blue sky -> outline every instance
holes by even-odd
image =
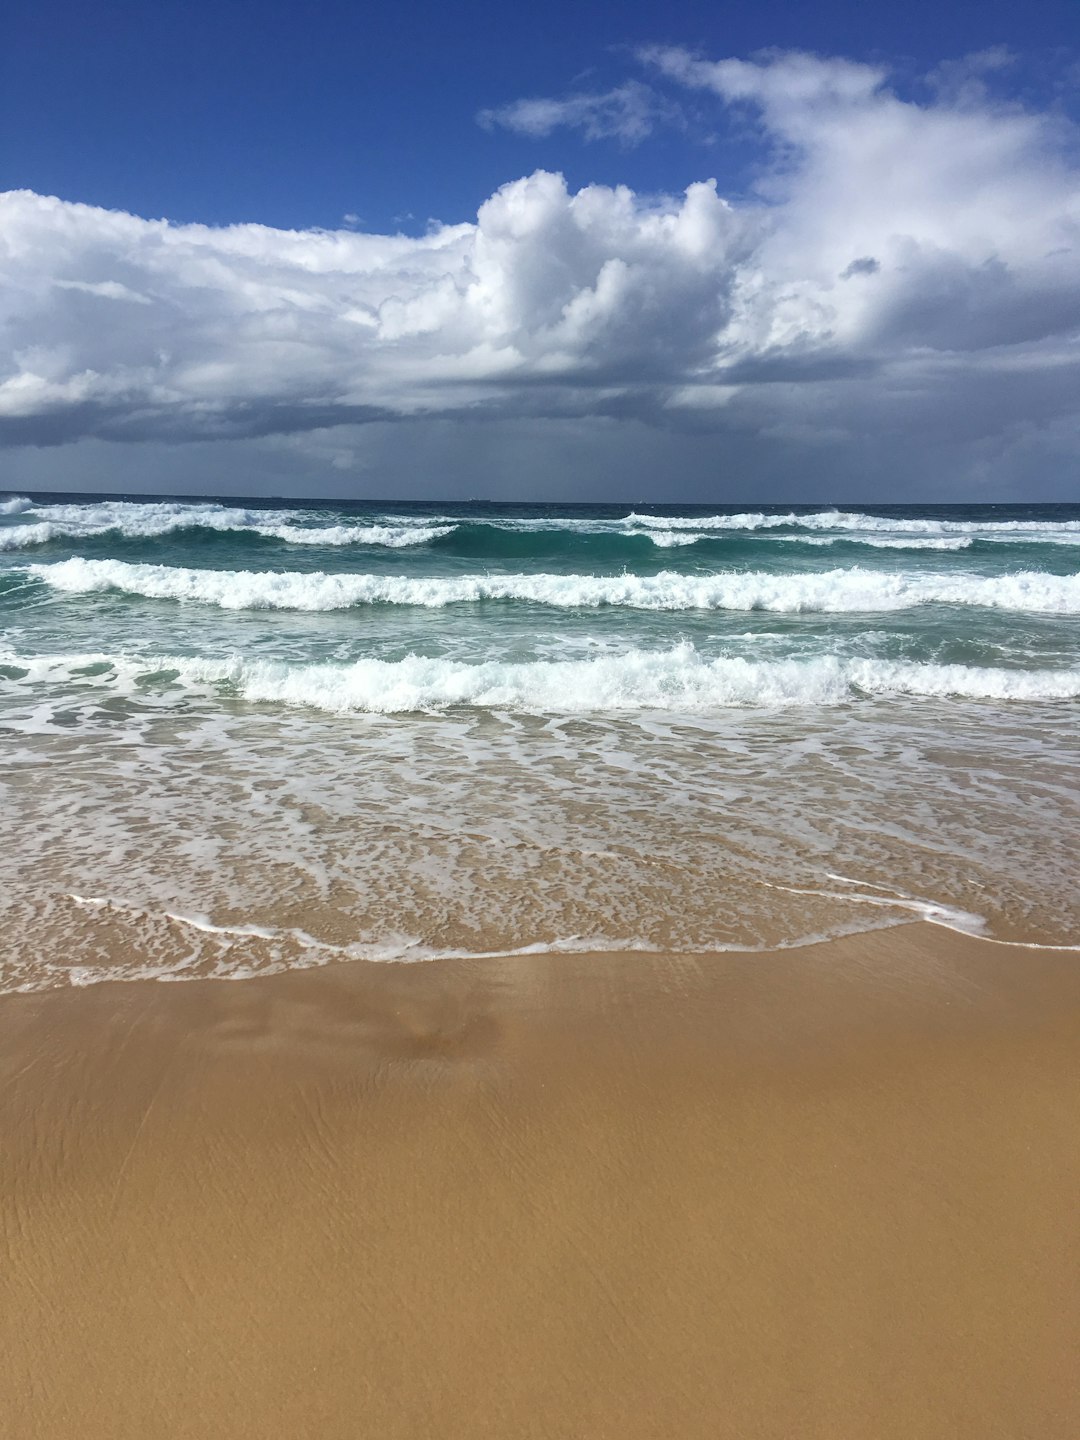
[[[538,166],[562,170],[574,189],[591,181],[678,192],[708,171],[730,188],[745,185],[753,148],[728,126],[703,121],[686,132],[663,128],[647,145],[589,142],[565,131],[539,141],[477,127],[477,112],[525,97],[607,89],[638,73],[633,56],[641,46],[672,43],[711,55],[748,55],[770,46],[889,63],[903,83],[972,52],[1005,45],[1018,57],[1004,89],[1045,90],[1078,59],[1067,50],[1080,36],[1080,9],[1070,0],[984,0],[984,4],[915,0],[898,7],[851,0],[724,5],[711,0],[593,5],[556,0],[529,7],[485,0],[456,5],[420,0],[395,5],[263,3],[56,3],[19,0],[6,5],[0,87],[0,189],[25,188],[133,213],[218,224],[248,220],[281,227],[335,226],[352,213],[370,230],[421,229],[429,219],[466,220],[501,183]]]
[[[0,63],[0,191],[11,192],[0,215],[0,485],[372,494],[512,493],[767,499],[902,492],[914,498],[1071,498],[1080,472],[1080,195],[1077,133],[1080,27],[1075,3],[849,4],[394,5],[8,5]]]

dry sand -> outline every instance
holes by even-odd
[[[935,1440],[1076,1440],[1080,1425],[1080,956],[1011,949],[916,926],[776,955],[535,957],[408,966],[353,965],[237,983],[129,984],[0,999],[0,1433],[8,1437],[463,1437],[530,1437]]]

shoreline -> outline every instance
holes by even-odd
[[[365,947],[353,942],[316,939],[303,927],[265,927],[213,922],[204,914],[144,909],[113,898],[66,893],[61,897],[89,916],[106,916],[109,930],[47,935],[43,945],[50,954],[64,954],[62,962],[52,962],[38,978],[0,986],[0,1001],[121,985],[242,984],[323,970],[452,965],[486,965],[535,959],[640,957],[643,961],[680,963],[706,957],[764,958],[850,945],[918,927],[942,932],[941,944],[955,936],[961,942],[1009,950],[1080,956],[1080,944],[989,934],[984,917],[951,906],[904,896],[834,892],[770,884],[770,888],[798,898],[832,900],[897,912],[893,917],[864,928],[838,928],[773,944],[717,943],[702,947],[677,948],[635,940],[559,940],[488,949],[430,948],[421,943]],[[155,962],[133,961],[146,937],[135,928],[114,927],[117,920],[132,920],[162,923],[180,936],[207,936],[222,943],[219,955],[192,954],[179,960],[158,954]],[[265,943],[294,947],[291,957],[267,961],[259,951]],[[71,959],[83,949],[96,954],[96,964]],[[161,935],[156,934],[154,950],[161,951]]]
[[[401,965],[351,961],[244,980],[136,981],[0,997],[0,1230],[6,1257],[0,1292],[0,1429],[14,1435],[312,1437],[708,1436],[856,1440],[1074,1436],[1080,1429],[1079,1223],[1080,970],[1073,951],[1030,949],[915,922],[788,950],[691,955],[546,953]]]

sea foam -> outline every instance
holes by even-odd
[[[1080,697],[1080,668],[1028,670],[821,656],[805,660],[752,661],[737,656],[706,657],[687,642],[665,650],[634,650],[582,660],[471,663],[414,655],[393,662],[368,657],[351,663],[291,663],[238,657],[116,656],[103,653],[29,656],[0,652],[0,663],[9,684],[30,686],[58,684],[137,694],[177,685],[193,691],[337,712],[403,713],[463,707],[542,714],[668,711],[699,713],[731,707],[782,708],[833,705],[872,696],[895,695],[1004,701],[1062,701]]]
[[[664,571],[654,575],[520,574],[480,574],[434,577],[314,572],[215,570],[76,558],[57,563],[28,565],[25,571],[59,592],[81,594],[111,590],[152,599],[194,602],[230,610],[329,611],[374,604],[436,608],[463,603],[516,601],[561,608],[619,607],[657,611],[696,610],[847,613],[897,611],[930,604],[977,606],[1009,611],[1080,614],[1080,574],[1060,575],[1029,571],[1000,575],[904,573],[853,568],[795,574],[735,571],[703,576]]]
[[[334,513],[332,505],[318,515],[308,510],[247,508],[206,501],[103,501],[38,504],[25,496],[0,501],[0,517],[28,517],[21,523],[0,526],[0,550],[26,548],[53,541],[114,534],[128,540],[149,539],[183,531],[237,532],[294,545],[407,547],[428,544],[472,523],[516,534],[565,533],[571,535],[647,538],[660,547],[686,546],[730,536],[789,539],[821,537],[821,544],[840,541],[889,548],[960,548],[974,540],[1040,544],[1080,544],[1080,522],[1073,520],[993,519],[963,520],[934,517],[892,517],[835,509],[807,512],[656,515],[633,512],[621,517],[577,516],[511,516],[495,511],[464,514],[372,514],[363,518]]]
[[[646,528],[677,529],[704,531],[754,531],[787,528],[814,531],[862,532],[872,534],[935,536],[961,535],[1015,539],[1021,537],[1080,536],[1080,520],[960,520],[932,517],[893,517],[830,509],[817,512],[797,513],[744,512],[733,514],[677,517],[630,513],[623,523]]]
[[[404,517],[396,523],[338,523],[327,525],[301,523],[302,513],[288,510],[255,510],[210,504],[118,502],[36,506],[22,498],[0,506],[0,514],[34,514],[27,522],[0,528],[0,551],[27,548],[58,540],[75,540],[115,534],[127,539],[152,539],[189,530],[244,533],[297,545],[403,547],[426,544],[454,529],[453,524],[423,524]]]

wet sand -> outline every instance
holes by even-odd
[[[535,957],[404,966],[352,964],[237,983],[128,983],[0,999],[0,1433],[14,1437],[441,1437],[790,1440],[1075,1439],[1080,1423],[1080,956],[997,947],[920,925],[772,955]]]

